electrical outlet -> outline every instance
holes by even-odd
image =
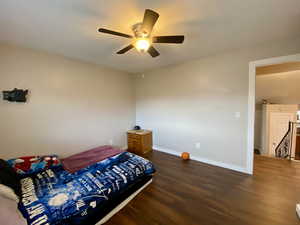
[[[113,140],[111,138],[109,141],[109,145],[113,145]]]
[[[199,142],[195,144],[195,148],[198,149],[202,148],[201,147],[201,144]]]

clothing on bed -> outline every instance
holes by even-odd
[[[83,219],[88,216],[88,212],[113,198],[129,187],[137,182],[141,178],[153,174],[155,170],[151,162],[141,157],[127,152],[124,152],[120,154],[97,163],[93,165],[78,171],[72,174],[68,172],[61,167],[49,169],[25,178],[21,179],[22,189],[22,200],[19,204],[19,208],[30,225],[63,225],[63,221],[75,216],[79,217]]]
[[[45,156],[28,156],[11,159],[7,161],[8,163],[16,172],[17,173],[22,176],[26,176],[30,174],[37,173],[43,170],[51,168],[60,166],[61,164],[59,160],[57,155],[47,155]]]
[[[63,159],[61,160],[63,165],[64,169],[71,173],[73,173],[88,166],[92,165],[105,159],[114,156],[123,152],[125,152],[117,148],[115,148],[111,146],[102,146],[100,147],[94,148],[84,152],[79,153]]]
[[[18,197],[21,197],[21,190],[20,179],[18,175],[10,166],[5,160],[1,159],[0,160],[0,184],[7,186],[7,187],[11,188]]]

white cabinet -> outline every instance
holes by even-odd
[[[278,145],[288,130],[289,122],[296,122],[297,118],[298,105],[293,105],[271,104],[263,105],[263,123],[262,130],[263,128],[262,137],[262,141],[263,145],[262,154],[271,156],[275,156],[275,150]],[[295,129],[292,142],[292,157],[295,151],[295,144],[296,140]]]

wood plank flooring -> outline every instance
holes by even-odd
[[[154,178],[154,182],[149,186],[105,225],[222,225],[293,225],[300,224],[295,212],[295,204],[300,201],[300,163],[287,161],[278,159],[274,159],[261,156],[255,156],[254,171],[254,177],[229,170],[212,166],[194,161],[183,161],[179,158],[174,156],[156,151],[145,156],[155,164],[157,172]]]

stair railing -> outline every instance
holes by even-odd
[[[290,121],[289,124],[288,130],[280,142],[275,149],[275,156],[281,158],[287,158],[291,159],[292,147],[293,134],[294,128],[294,123]]]

